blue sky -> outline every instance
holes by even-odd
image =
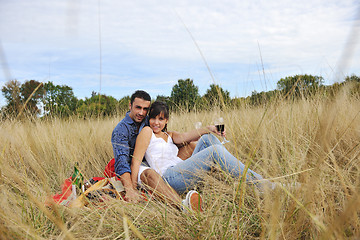
[[[0,42],[4,61],[0,58],[3,70],[0,74],[0,86],[10,79],[16,79],[21,82],[32,79],[44,82],[50,81],[60,85],[65,84],[72,87],[77,98],[90,97],[92,91],[112,96],[118,99],[130,94],[137,89],[147,90],[154,99],[158,95],[170,95],[172,87],[181,79],[191,78],[199,89],[200,94],[204,94],[214,81],[230,92],[232,97],[250,95],[252,91],[266,91],[275,89],[277,81],[281,78],[298,74],[310,74],[324,76],[327,85],[334,83],[339,75],[360,74],[360,64],[359,31],[350,31],[359,28],[359,20],[355,21],[359,7],[359,1],[341,0],[306,0],[302,1],[280,0],[275,1],[243,0],[227,0],[223,1],[201,0],[166,1],[162,0],[145,1],[141,0],[86,0],[48,0],[0,0]],[[214,76],[213,80],[192,38],[193,36]],[[349,54],[345,54],[346,64],[339,64],[346,50],[345,46],[351,47]],[[348,40],[350,33],[357,33],[353,39]],[[5,105],[5,100],[1,94],[0,105]]]

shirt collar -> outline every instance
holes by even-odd
[[[129,116],[130,112],[129,110],[126,114],[124,119],[125,123],[130,124],[135,124],[135,123],[131,117]]]
[[[132,125],[132,124],[136,125],[136,121],[135,123],[132,118],[129,116],[130,112],[129,110],[126,114],[124,119],[125,123]],[[147,127],[149,124],[149,120],[147,115],[144,120],[141,122],[140,126],[146,125]]]

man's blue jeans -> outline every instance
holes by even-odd
[[[239,178],[244,170],[245,165],[232,155],[220,142],[213,134],[206,134],[201,137],[198,142],[191,157],[180,163],[167,169],[163,175],[163,177],[170,185],[174,190],[180,194],[192,189],[202,179],[201,175],[205,172],[209,172],[215,164],[219,165],[221,169],[231,174],[235,178]],[[250,182],[263,179],[263,177],[252,170],[248,169],[246,177],[247,182]],[[270,183],[265,180],[264,182]]]

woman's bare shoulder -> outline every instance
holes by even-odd
[[[167,132],[170,137],[172,138],[177,135],[179,134],[179,132],[173,131],[169,131]]]
[[[145,126],[141,131],[139,135],[140,137],[140,135],[147,136],[151,136],[152,130],[149,126]]]
[[[152,129],[148,126],[144,126],[146,127],[143,127],[142,131],[151,131],[152,133]]]

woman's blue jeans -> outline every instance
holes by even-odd
[[[180,194],[184,193],[186,191],[193,189],[202,178],[203,172],[209,172],[215,164],[219,165],[221,169],[231,174],[234,178],[238,178],[242,175],[245,165],[232,155],[220,142],[217,137],[211,134],[206,134],[201,137],[198,142],[191,157],[180,163],[167,169],[162,176],[170,185],[174,190]],[[248,168],[246,178],[247,182],[251,182],[255,180],[262,180],[264,177],[249,169]],[[269,181],[261,181],[265,183]],[[256,185],[260,187],[258,182]]]

